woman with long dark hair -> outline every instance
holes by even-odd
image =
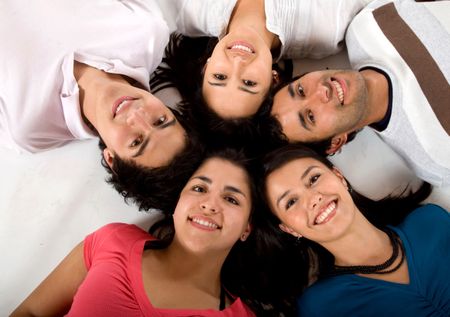
[[[388,198],[378,202],[371,200],[355,192],[342,174],[326,159],[307,148],[291,145],[277,150],[267,156],[264,163],[264,193],[271,211],[268,224],[287,244],[296,245],[289,251],[296,250],[292,257],[301,258],[307,267],[313,268],[309,272],[305,270],[303,276],[308,276],[309,280],[300,281],[297,290],[298,294],[307,287],[298,301],[298,313],[302,316],[346,316],[358,314],[369,316],[450,316],[450,270],[448,266],[450,243],[450,216],[446,211],[435,205],[418,206],[420,202],[430,193],[430,186],[425,183],[417,192],[398,198]],[[290,280],[288,284],[297,282]]]

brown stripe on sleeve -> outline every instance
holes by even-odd
[[[382,31],[408,65],[414,74],[426,97],[443,128],[450,136],[450,86],[433,58],[420,40],[399,15],[393,3],[389,3],[373,11],[374,17]]]

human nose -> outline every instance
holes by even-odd
[[[204,213],[209,213],[214,214],[219,212],[220,211],[220,207],[216,200],[212,198],[209,198],[204,201],[200,205],[203,212]]]
[[[310,193],[309,202],[308,202],[310,211],[311,210],[315,210],[316,208],[320,208],[321,202],[322,204],[323,197],[321,193],[317,191],[314,191]]]
[[[311,99],[308,101],[312,102],[316,100],[318,100],[322,103],[326,103],[330,101],[330,87],[322,83],[319,83],[314,92],[308,99]]]
[[[130,112],[127,118],[127,124],[134,127],[144,129],[142,130],[147,130],[151,128],[150,119],[147,115],[146,112],[142,109],[137,109],[135,110]]]

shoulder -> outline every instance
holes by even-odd
[[[398,227],[403,228],[412,226],[425,227],[430,227],[430,226],[434,228],[444,226],[448,226],[450,223],[450,214],[446,210],[439,206],[434,204],[426,204],[416,209],[410,214],[406,217],[402,224]]]
[[[119,223],[110,223],[101,227],[92,233],[92,234],[97,236],[99,237],[103,236],[118,235],[128,234],[129,235],[134,235],[143,233],[146,234],[144,230],[133,224]]]
[[[407,240],[415,251],[419,252],[419,250],[430,252],[435,249],[440,249],[443,244],[441,243],[447,244],[450,239],[450,214],[442,208],[433,204],[428,204],[418,208],[408,215],[402,223],[397,227],[397,231],[401,232],[404,236],[402,238]]]
[[[134,242],[142,240],[151,240],[152,236],[140,228],[133,224],[117,223],[110,223],[100,228],[87,236],[84,243],[86,253],[88,250],[97,252],[101,250],[106,251],[116,249],[121,249],[126,247]]]

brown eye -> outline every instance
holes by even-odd
[[[320,174],[315,174],[317,175],[312,175],[309,180],[309,184],[312,185],[316,183],[320,177]]]
[[[309,110],[307,113],[307,117],[308,119],[311,123],[315,123],[315,118],[312,112],[312,111]]]
[[[225,199],[225,200],[230,203],[234,205],[237,205],[238,207],[239,203],[234,197],[230,196],[227,196],[223,198]]]
[[[249,80],[243,80],[244,85],[250,87],[252,87],[256,86],[257,83],[253,81]]]
[[[304,89],[301,84],[298,84],[297,88],[297,92],[299,96],[304,97],[305,97],[305,94]]]
[[[195,185],[190,189],[195,192],[202,193],[206,192],[206,189],[204,187],[197,185]]]
[[[159,126],[163,124],[167,121],[167,119],[166,115],[162,115],[164,116],[160,116],[153,124],[155,127]]]
[[[286,201],[285,209],[287,210],[295,204],[298,200],[297,198],[290,198],[292,199],[288,199],[287,203]]]
[[[131,142],[130,147],[133,148],[140,145],[141,144],[143,140],[142,136],[139,136],[139,137],[135,139]]]
[[[223,74],[217,73],[212,75],[214,76],[213,77],[216,79],[221,81],[227,79],[227,76]]]

